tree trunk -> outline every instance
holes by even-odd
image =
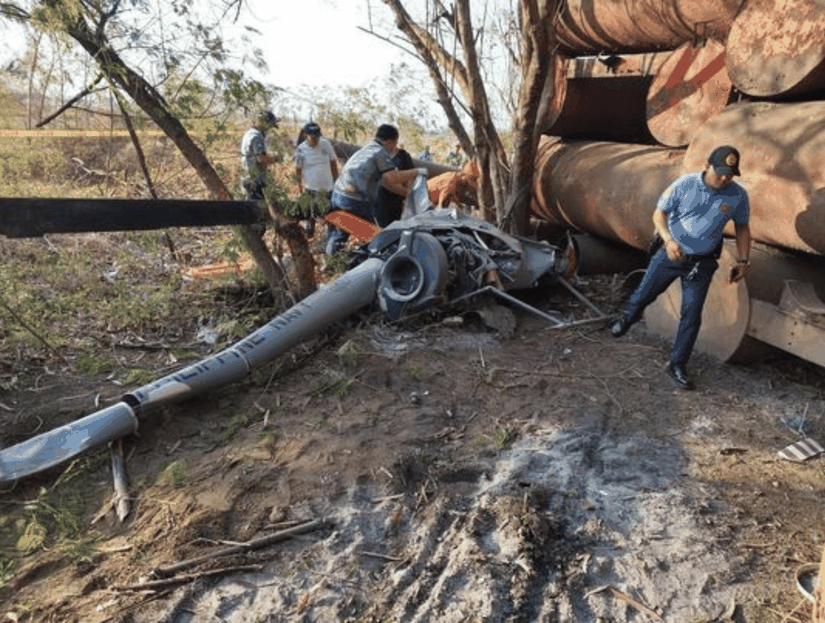
[[[220,200],[227,200],[233,198],[228,189],[200,148],[194,143],[179,120],[170,113],[162,96],[144,79],[129,67],[125,63],[102,36],[91,31],[86,21],[81,18],[67,25],[67,31],[96,61],[103,72],[116,84],[132,97],[135,102],[170,138],[198,174],[213,197]],[[274,294],[283,286],[285,276],[274,260],[261,235],[248,225],[242,225],[235,228],[260,267],[269,286]]]
[[[522,78],[518,107],[517,128],[514,140],[514,150],[510,173],[510,195],[499,213],[499,228],[524,236],[529,232],[530,200],[534,174],[536,149],[541,134],[537,121],[544,102],[553,101],[555,82],[556,45],[553,24],[555,18],[557,0],[521,0],[519,4],[523,45]]]
[[[296,301],[301,300],[317,290],[317,285],[315,277],[315,261],[310,251],[307,239],[302,228],[296,219],[288,217],[278,211],[277,206],[270,200],[268,207],[271,218],[274,220],[277,234],[287,242],[293,262],[295,277],[297,281],[297,291],[293,294]]]

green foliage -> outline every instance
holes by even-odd
[[[4,588],[17,571],[18,565],[18,560],[14,557],[0,552],[0,589]]]
[[[22,509],[25,519],[22,530],[15,536],[15,548],[21,554],[25,555],[42,548],[49,548],[55,543],[59,551],[76,563],[89,558],[98,537],[86,531],[86,524],[83,519],[88,497],[91,492],[92,474],[98,470],[106,456],[103,451],[73,461],[50,488],[42,487],[36,498],[27,502]],[[4,573],[8,574],[14,570],[14,561],[0,554],[0,586],[2,586]],[[9,530],[0,525],[0,537]]]
[[[323,370],[320,376],[311,385],[307,393],[312,397],[335,396],[343,397],[347,395],[351,392],[353,384],[353,380],[338,372],[327,368]]]
[[[350,251],[343,247],[332,256],[324,256],[325,268],[331,271],[336,275],[342,274],[349,269],[352,258]]]
[[[416,381],[422,381],[426,379],[428,375],[427,370],[424,366],[414,365],[409,368],[409,374],[412,379]]]
[[[357,345],[352,340],[348,340],[337,352],[339,359],[345,368],[353,368],[357,366],[360,360],[360,352]]]
[[[92,377],[102,374],[108,373],[116,369],[118,365],[116,361],[106,354],[99,354],[98,351],[82,352],[77,357],[75,361],[75,365],[78,370]]]
[[[188,484],[189,478],[188,467],[185,461],[181,460],[177,460],[171,462],[167,465],[159,472],[157,480],[158,484],[165,485],[170,485],[176,488],[180,488],[184,487]]]
[[[225,104],[230,109],[241,109],[249,115],[260,109],[268,109],[273,98],[273,92],[265,87],[262,83],[245,75],[243,71],[235,69],[221,68],[214,72],[213,77],[216,86],[221,93]]]
[[[505,427],[496,427],[494,434],[494,440],[496,445],[499,450],[508,450],[519,436],[516,430]]]
[[[247,427],[257,419],[257,414],[253,414],[248,412],[242,412],[233,416],[219,434],[211,440],[207,446],[206,452],[210,452],[215,449],[226,445],[232,441],[237,435],[240,430]]]
[[[154,380],[157,376],[154,371],[142,368],[132,368],[127,371],[123,383],[128,387],[139,387],[148,384]]]
[[[363,119],[360,114],[354,111],[330,111],[329,118],[335,129],[335,138],[339,138],[348,142],[357,142],[360,137],[365,135],[369,132],[367,123]]]

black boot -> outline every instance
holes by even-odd
[[[611,333],[614,338],[618,338],[626,334],[630,327],[630,325],[624,317],[619,317],[611,326]]]
[[[694,389],[694,385],[687,373],[684,367],[680,364],[676,364],[670,363],[667,368],[667,373],[678,388],[685,390],[690,390]]]

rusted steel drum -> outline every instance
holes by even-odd
[[[825,102],[782,104],[767,102],[749,102],[729,106],[702,126],[694,135],[685,158],[685,171],[701,169],[713,147],[724,144],[734,145],[740,152],[742,177],[737,179],[748,189],[751,207],[751,232],[754,239],[769,245],[821,255],[825,253],[825,169],[822,158],[825,151]]]
[[[553,122],[543,128],[542,133],[546,135],[595,140],[608,140],[638,143],[655,143],[654,138],[649,131],[645,113],[646,99],[652,78],[636,76],[602,78],[568,78],[554,99],[557,112],[547,119]]]
[[[671,182],[681,174],[685,150],[654,146],[588,141],[569,141],[554,137],[542,137],[537,152],[533,199],[531,206],[532,214],[549,222],[627,244],[638,249],[646,250],[654,230],[652,217],[658,198]]]
[[[723,110],[731,98],[732,84],[725,68],[725,48],[721,43],[709,40],[703,45],[685,44],[671,54],[661,67],[649,87],[646,103],[647,127],[654,138],[661,144],[673,147],[682,147],[688,145],[693,133],[706,121]]]
[[[537,122],[544,135],[595,140],[609,140],[640,143],[656,143],[647,126],[647,120],[644,112],[650,83],[668,57],[668,53],[651,53],[647,54],[629,54],[611,58],[583,57],[568,59],[557,56],[554,77],[555,87],[552,98],[542,104]]]
[[[611,52],[633,53],[675,49],[687,41],[702,37],[708,37],[724,40],[742,0],[565,0],[561,5],[561,12],[555,27],[555,33],[562,53],[573,56]]]
[[[820,0],[748,0],[731,26],[726,48],[726,65],[733,84],[744,93],[758,97],[789,97],[820,90],[825,86],[825,7]]]
[[[632,248],[625,244],[608,240],[587,234],[576,234],[572,236],[577,255],[576,274],[581,275],[628,273],[635,270],[646,268],[648,258],[647,254],[640,250]]]

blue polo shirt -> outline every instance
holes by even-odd
[[[702,172],[694,172],[682,176],[673,182],[659,198],[656,208],[668,214],[668,225],[671,235],[680,245],[685,253],[691,255],[703,255],[712,253],[721,242],[725,225],[731,220],[738,224],[747,224],[749,220],[749,202],[747,191],[735,182],[719,190],[709,187],[703,180]]]

